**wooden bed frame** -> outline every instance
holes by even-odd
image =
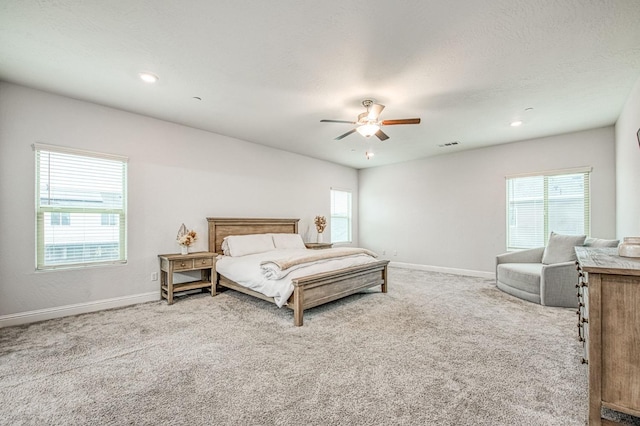
[[[358,292],[364,289],[380,285],[383,293],[387,293],[387,272],[388,260],[381,260],[371,263],[293,279],[294,292],[289,299],[286,306],[294,311],[294,326],[302,326],[304,310],[336,300]],[[243,235],[267,233],[298,233],[298,219],[240,218],[207,218],[208,224],[208,247],[210,252],[222,253],[221,245],[224,238],[230,235]],[[216,286],[229,288],[273,303],[273,299],[245,287],[217,273]]]

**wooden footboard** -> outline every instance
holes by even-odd
[[[384,260],[373,263],[347,268],[335,271],[317,274],[292,280],[294,291],[287,306],[294,310],[294,326],[303,326],[304,310],[336,300],[358,292],[364,289],[380,285],[383,293],[387,293],[387,268],[389,261]]]

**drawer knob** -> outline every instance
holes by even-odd
[[[202,264],[205,264],[206,263],[206,259],[202,259]]]
[[[187,265],[183,262],[181,262],[181,266],[183,267]]]

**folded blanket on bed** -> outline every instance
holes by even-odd
[[[308,265],[314,263],[320,263],[330,261],[334,259],[355,256],[366,256],[377,257],[377,253],[361,248],[350,248],[337,248],[318,250],[306,250],[304,254],[297,253],[293,255],[285,256],[262,261],[260,265],[262,273],[266,278],[275,280],[283,278],[294,270]]]

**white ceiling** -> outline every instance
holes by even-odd
[[[634,83],[640,78],[640,0],[364,0],[191,0],[185,1],[153,0],[1,0],[0,5],[0,79],[154,117],[357,168],[366,168],[467,149],[614,124]],[[384,127],[390,139],[384,142],[355,133],[339,142],[332,139],[352,128],[347,124],[320,123],[321,119],[355,120],[365,97],[386,105],[382,119],[421,117],[422,124]],[[161,78],[155,86],[140,82],[139,71],[152,71]],[[525,123],[516,129],[508,124],[518,118]],[[364,151],[373,151],[377,156],[366,161]],[[439,145],[459,140],[459,145],[443,148]]]

